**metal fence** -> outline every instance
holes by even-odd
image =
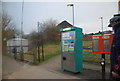
[[[14,58],[17,60],[24,61],[25,62],[34,63],[35,61],[35,54],[25,53],[21,54],[20,52],[16,52],[18,53],[14,54]]]
[[[93,54],[92,51],[92,35],[84,35],[83,38],[83,60],[84,62],[96,64],[100,64],[101,58],[101,54]],[[37,51],[34,47],[34,49],[33,48],[29,49],[29,50],[33,51],[29,53],[28,51],[28,53],[24,53],[23,55],[24,61],[32,63],[34,63],[38,62],[38,56]],[[108,64],[109,66],[110,62],[110,54],[106,54],[106,64]],[[16,53],[16,55],[15,57],[14,55],[15,59],[21,60],[21,54],[20,53]],[[50,53],[50,51],[48,51],[49,49],[47,47],[51,48],[49,47],[52,45],[48,45],[44,48],[46,49],[44,50],[48,50],[46,51],[45,51],[46,55],[50,55],[47,53]],[[54,49],[57,48],[56,51],[60,51],[60,47],[59,49],[60,45],[61,44],[57,44]],[[52,48],[54,47],[52,47],[51,50],[54,50]],[[44,57],[48,58],[46,56]]]

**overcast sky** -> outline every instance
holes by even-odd
[[[34,30],[38,31],[37,30],[37,21],[43,22],[49,19],[57,20],[59,24],[61,21],[66,20],[72,24],[72,8],[67,7],[68,2],[24,2],[24,12],[23,19],[24,23],[23,28],[24,26],[23,30],[25,33],[29,33]],[[111,29],[107,27],[108,21],[113,15],[113,14],[118,12],[118,3],[116,2],[71,2],[74,3],[75,9],[75,26],[83,28],[83,32],[86,33],[97,32],[101,30],[101,23],[99,18],[102,16],[103,16],[104,20],[104,30],[108,30]],[[3,10],[7,13],[12,17],[13,21],[20,30],[21,25],[21,21],[22,3],[20,2],[3,2],[2,5]]]

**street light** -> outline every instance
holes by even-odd
[[[73,19],[73,27],[74,25],[74,4],[68,4],[67,7],[72,7]]]
[[[22,44],[23,46],[22,40],[23,28],[23,16],[24,4],[24,0],[23,0],[22,5],[22,11],[21,24],[21,32],[20,39],[21,37],[20,44],[20,48],[21,50],[20,51],[21,61],[24,61],[23,48]]]
[[[104,34],[103,29],[103,17],[101,16],[100,18],[101,22],[102,34]]]
[[[102,79],[105,79],[105,53],[102,53],[101,56],[101,60],[102,72]],[[102,32],[102,36],[104,34],[103,27],[103,17],[101,15],[100,20],[101,18],[101,24]]]

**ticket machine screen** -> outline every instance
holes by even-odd
[[[75,31],[69,31],[71,32],[66,32],[62,33],[62,52],[74,52],[74,48],[75,40]]]

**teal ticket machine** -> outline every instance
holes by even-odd
[[[61,54],[62,58],[61,59],[62,69],[65,70],[76,73],[81,72],[83,68],[82,61],[82,29],[77,27],[67,27],[69,28],[60,29],[61,35],[61,46],[62,56]]]

